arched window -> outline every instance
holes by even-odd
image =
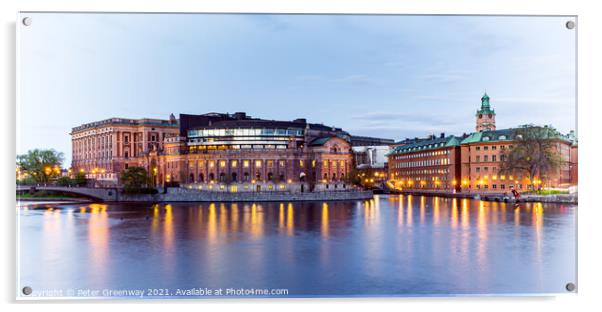
[[[215,178],[214,173],[210,173],[209,176],[209,180],[210,182],[215,180]]]
[[[237,173],[235,172],[231,174],[232,178],[232,181],[235,182],[237,181]]]
[[[256,180],[259,181],[261,180],[261,173],[260,172],[256,172]]]
[[[189,183],[194,183],[194,175],[192,172],[190,175]]]
[[[333,181],[336,181],[336,175],[337,177],[336,173],[333,173],[332,178]]]
[[[201,183],[204,182],[204,176],[201,172],[199,175],[198,181],[199,179],[199,183],[200,181]]]
[[[323,179],[324,178],[326,181],[328,178],[328,173],[324,173]]]
[[[280,181],[284,182],[285,180],[285,175],[284,174],[280,174],[279,178],[280,180]]]
[[[273,176],[272,172],[268,172],[268,181],[272,181],[273,177]]]
[[[220,182],[224,182],[225,180],[225,173],[223,172],[221,173],[220,174]]]
[[[249,173],[248,172],[244,172],[244,181],[249,181]]]

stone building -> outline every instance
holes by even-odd
[[[169,120],[151,119],[135,119],[115,118],[89,123],[73,128],[70,134],[72,141],[72,171],[85,173],[87,177],[108,184],[116,184],[121,171],[132,165],[137,165],[139,157],[146,155],[153,150],[161,150],[163,146],[163,139],[178,134],[179,130],[177,121],[172,114]]]
[[[275,191],[279,190],[306,191],[347,188],[346,178],[352,168],[352,158],[350,140],[350,135],[338,128],[308,123],[304,118],[291,121],[280,121],[251,118],[244,113],[227,114],[211,113],[203,115],[180,115],[180,133],[176,136],[166,138],[163,152],[150,153],[142,165],[150,169],[155,184],[177,183],[185,186],[208,190],[249,191]]]

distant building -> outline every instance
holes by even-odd
[[[354,163],[355,167],[359,169],[368,167],[369,168],[377,168],[384,169],[388,161],[387,156],[391,150],[391,147],[387,145],[374,145],[372,146],[354,146],[352,147],[354,158]]]

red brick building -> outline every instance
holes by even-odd
[[[439,137],[431,137],[395,147],[389,155],[389,176],[392,181],[393,186],[397,189],[410,190],[432,190],[452,192],[457,189],[460,174],[458,165],[460,160],[460,138],[453,136],[444,136],[443,134]]]
[[[485,94],[481,99],[481,106],[476,115],[476,132],[458,137],[451,136],[431,137],[423,139],[408,139],[397,145],[389,156],[389,174],[391,186],[398,190],[411,191],[419,190],[428,191],[482,193],[500,193],[509,192],[512,186],[524,191],[531,185],[553,188],[557,187],[562,188],[577,185],[577,142],[573,132],[567,135],[563,135],[550,129],[550,139],[553,145],[553,150],[560,156],[561,164],[557,171],[544,178],[536,176],[532,182],[524,173],[501,173],[500,168],[506,153],[516,141],[516,129],[506,129],[496,130],[495,119],[495,111],[491,108],[489,95]]]

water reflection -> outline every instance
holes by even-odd
[[[30,207],[21,211],[22,282],[40,287],[147,287],[153,285],[163,287],[233,286],[289,288],[292,295],[313,294],[347,295],[354,294],[468,293],[531,292],[561,292],[566,281],[574,280],[575,228],[575,206],[547,204],[522,204],[519,208],[503,203],[407,195],[382,197],[360,202],[254,203],[183,203],[140,205],[119,204],[57,205],[41,209]]]

